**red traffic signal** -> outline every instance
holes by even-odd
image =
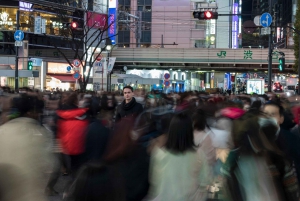
[[[209,11],[206,11],[204,12],[205,18],[210,19],[211,19],[212,15],[213,14]]]
[[[193,12],[194,19],[195,18],[196,18],[200,20],[207,20],[214,19],[218,19],[218,12],[208,11],[197,11]]]
[[[71,25],[72,30],[73,29],[77,29],[78,27],[78,23],[76,22],[72,22]]]

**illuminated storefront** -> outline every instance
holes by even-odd
[[[20,8],[16,7],[9,7],[1,6],[0,11],[0,31],[4,30],[7,31],[16,31],[16,15],[18,8],[20,11],[20,30],[26,32],[33,33],[34,29],[35,17],[41,17],[45,22],[45,28],[44,30],[46,34],[53,35],[62,35],[66,36],[68,33],[65,28],[66,25],[74,20],[73,13],[71,12],[65,12],[63,17],[54,11],[50,12],[44,7],[36,5],[20,3]],[[80,22],[80,18],[76,18],[75,20]]]
[[[76,85],[76,81],[73,77],[73,71],[68,71],[67,68],[69,65],[66,63],[58,63],[48,62],[47,70],[46,83],[46,89],[49,90],[58,89],[63,90],[67,90],[71,89],[74,90],[78,88],[78,85]]]

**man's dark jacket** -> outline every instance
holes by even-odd
[[[139,103],[137,103],[134,96],[130,102],[126,104],[125,100],[117,107],[116,116],[116,122],[120,121],[122,118],[131,117],[135,117],[139,115],[143,110],[143,106]]]

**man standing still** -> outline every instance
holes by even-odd
[[[125,86],[123,89],[124,99],[121,104],[117,107],[116,116],[116,122],[117,122],[127,117],[135,117],[142,113],[143,109],[142,105],[141,104],[136,102],[135,98],[133,96],[133,88],[130,86]]]

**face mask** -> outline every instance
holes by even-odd
[[[276,119],[272,117],[273,118],[266,118],[260,117],[258,121],[259,125],[262,127],[269,124],[276,126],[279,126],[277,124],[277,120]]]
[[[270,124],[277,127],[278,128],[275,135],[277,137],[280,131],[280,127],[278,125],[276,118],[273,117],[269,118],[264,118],[260,117],[258,121],[258,122],[260,126],[261,127],[265,127],[263,126],[268,125]]]

